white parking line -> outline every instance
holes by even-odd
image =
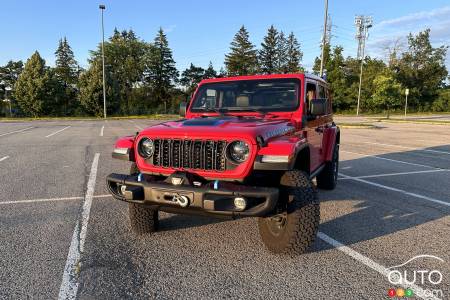
[[[93,196],[95,188],[98,164],[100,154],[96,153],[94,157],[87,185],[87,189],[81,213],[81,220],[77,220],[74,230],[65,267],[58,297],[58,299],[76,299],[79,284],[78,279],[81,266],[81,256],[84,250],[84,245],[87,232],[87,228]]]
[[[373,178],[384,177],[395,176],[406,175],[415,174],[430,173],[441,172],[450,171],[449,169],[439,169],[437,170],[427,170],[417,171],[405,172],[391,173],[377,174],[360,176],[350,177],[340,178],[340,180],[348,180],[366,178]]]
[[[322,232],[318,232],[318,237],[325,242],[330,245],[368,267],[384,276],[384,277],[388,278],[389,272],[386,267],[357,252],[349,247],[346,246],[340,242],[334,239]],[[414,284],[400,284],[404,288],[412,288],[415,296],[424,299],[440,299],[433,296],[429,296],[422,288]],[[426,295],[426,298],[422,297],[420,295]]]
[[[23,129],[14,131],[1,134],[0,133],[0,137],[16,133],[19,133],[33,128],[35,127],[30,127]]]
[[[22,200],[12,201],[8,201],[0,202],[0,205],[15,204],[31,203],[46,202],[60,201],[75,200],[79,200],[84,198],[82,197],[61,197],[63,198],[58,198],[36,199]]]
[[[445,154],[450,155],[450,152],[444,151],[434,150],[421,148],[417,148],[409,146],[396,145],[390,144],[381,143],[369,142],[362,142],[368,144],[385,146],[392,147],[407,149],[410,149],[419,151],[423,151],[427,152]]]
[[[5,160],[9,158],[9,156],[5,156],[1,158],[0,157],[0,162]]]
[[[423,167],[435,169],[439,169],[441,168],[432,167],[432,166],[414,163],[398,160],[381,157],[377,155],[369,155],[361,153],[354,152],[348,151],[340,150],[340,152],[359,155],[363,157],[378,159],[388,161],[404,164],[410,165]]]
[[[32,199],[21,200],[9,201],[0,202],[0,205],[19,204],[35,203],[46,202],[68,201],[73,200],[79,200],[84,199],[84,197],[78,196],[79,197],[75,196],[74,197],[70,197],[52,198]],[[113,197],[109,194],[105,194],[103,195],[96,195],[92,197],[94,198],[104,198]]]
[[[50,134],[46,136],[45,137],[47,138],[57,134],[71,127],[72,126],[66,126],[68,127],[64,127],[64,128]]]
[[[104,134],[104,128],[105,126],[104,125],[101,127],[100,136],[103,136]]]
[[[388,186],[369,181],[362,179],[350,176],[340,173],[341,176],[345,178],[354,180],[360,182],[364,183],[381,188],[397,192],[414,197],[424,200],[436,203],[450,207],[450,202],[448,202],[441,200],[422,195],[414,193]]]

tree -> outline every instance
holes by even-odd
[[[257,51],[254,46],[249,40],[249,34],[243,25],[235,35],[230,47],[230,53],[225,55],[225,64],[227,71],[228,75],[244,75],[255,74],[257,70]]]
[[[11,106],[14,107],[15,105],[15,101],[14,90],[17,80],[23,69],[23,61],[14,61],[10,60],[5,66],[0,67],[0,99],[6,98],[11,101]],[[3,104],[3,101],[0,102]]]
[[[396,80],[391,72],[387,70],[381,74],[377,75],[374,80],[374,91],[372,97],[373,101],[377,107],[387,110],[388,115],[389,117],[389,110],[396,107],[400,106],[401,92],[401,87],[400,83]]]
[[[205,75],[205,71],[203,68],[194,66],[191,62],[189,69],[188,68],[182,72],[180,80],[180,82],[186,89],[186,93],[190,94],[194,91],[199,82],[203,79]]]
[[[104,45],[105,53],[106,78],[111,86],[107,92],[107,108],[108,114],[127,114],[138,113],[136,99],[132,97],[133,89],[142,86],[146,69],[147,58],[153,50],[153,46],[138,38],[133,30],[119,32],[116,28],[113,34]],[[96,65],[92,69],[88,76],[94,76],[98,66],[102,66],[102,55],[101,44],[99,44],[96,50],[91,52],[91,57],[89,61],[91,65],[95,62]]]
[[[18,78],[15,87],[15,95],[18,103],[24,113],[33,117],[37,117],[43,114],[46,109],[46,102],[49,97],[49,90],[50,78],[48,70],[45,65],[45,60],[41,58],[39,52],[35,51],[33,55],[28,59],[22,72]]]
[[[323,65],[325,70],[327,62],[330,60],[331,51],[331,47],[329,43],[325,43],[324,54],[324,63]],[[317,75],[321,74],[320,73],[321,57],[316,57],[314,62],[313,69],[313,73]],[[322,49],[322,46],[321,47]]]
[[[158,103],[164,103],[164,109],[167,113],[167,105],[170,101],[170,92],[177,80],[178,76],[178,72],[175,66],[175,62],[172,56],[172,51],[169,46],[167,38],[162,29],[160,28],[154,40],[153,46],[147,58],[147,70],[146,79],[152,87],[154,100]]]
[[[218,75],[213,66],[211,61],[210,61],[207,69],[205,70],[203,78],[205,79],[212,78],[216,78]]]
[[[396,79],[406,88],[410,88],[410,95],[409,99],[411,105],[419,106],[423,109],[428,110],[433,102],[438,96],[438,92],[443,86],[448,73],[445,64],[447,46],[433,47],[430,42],[430,30],[428,29],[415,35],[410,34],[408,37],[408,48],[406,52],[402,54],[393,70],[397,70]]]
[[[293,32],[291,32],[288,37],[286,44],[286,61],[285,65],[280,69],[284,73],[296,73],[302,71],[301,63],[302,57],[303,59],[303,54],[300,49],[300,46]]]
[[[74,54],[65,36],[64,38],[59,40],[59,44],[55,54],[56,58],[54,72],[56,82],[54,94],[60,98],[59,105],[57,105],[62,107],[61,111],[65,114],[71,114],[77,103],[75,100],[76,98],[76,85],[78,80],[79,70],[80,69],[77,62],[74,57]]]
[[[278,42],[276,52],[277,50],[277,55],[276,72],[279,73],[286,73],[287,69],[288,57],[288,47],[287,40],[283,31],[280,31],[278,38]]]
[[[278,67],[279,57],[285,53],[281,53],[277,47],[279,46],[279,36],[278,32],[273,25],[268,29],[267,35],[264,38],[261,44],[261,49],[258,54],[258,59],[260,71],[263,73],[270,74],[278,72]]]
[[[79,99],[80,103],[87,113],[99,117],[103,116],[103,98],[102,69],[102,65],[100,61],[94,59],[91,64],[88,70],[84,71],[79,78]],[[107,98],[110,99],[111,91],[111,82],[112,81],[108,80],[107,89]]]
[[[74,54],[68,42],[66,36],[65,38],[59,40],[58,48],[55,52],[56,59],[55,64],[55,73],[58,79],[66,85],[66,86],[76,84],[78,78],[78,74],[79,68],[78,64],[74,57]]]

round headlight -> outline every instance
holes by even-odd
[[[231,143],[230,143],[228,147],[228,150],[229,158],[235,162],[240,163],[241,163],[247,160],[249,156],[250,151],[249,146],[246,142],[240,141],[235,141]]]
[[[148,158],[152,156],[154,152],[154,143],[151,139],[147,138],[144,138],[140,140],[139,144],[138,149],[140,156],[145,157],[143,158]]]

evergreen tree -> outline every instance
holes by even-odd
[[[59,44],[55,54],[56,58],[54,72],[55,81],[53,94],[58,98],[57,106],[61,107],[59,113],[63,113],[66,115],[70,115],[77,104],[76,100],[76,88],[79,72],[79,67],[77,62],[74,57],[74,54],[65,36],[64,38],[59,40]]]
[[[255,74],[257,70],[257,51],[254,46],[249,40],[249,34],[243,25],[235,36],[230,47],[230,53],[225,55],[225,65],[227,69],[227,73],[230,75],[244,75]]]
[[[303,54],[300,49],[300,46],[293,32],[291,32],[288,37],[286,45],[286,58],[287,56],[286,64],[286,68],[281,70],[284,73],[294,73],[301,72],[302,70],[301,63],[300,65],[303,55]]]
[[[74,57],[74,54],[68,42],[66,37],[59,40],[59,44],[57,49],[55,52],[56,59],[55,64],[55,73],[59,80],[66,86],[76,84],[78,76],[78,68],[79,70],[78,64]]]
[[[280,44],[279,41],[279,36],[278,32],[273,25],[267,30],[267,34],[264,38],[261,44],[261,49],[258,54],[258,59],[260,71],[263,73],[269,74],[276,73],[278,69],[277,65],[279,61],[279,57],[285,53],[280,52],[278,48]]]
[[[175,66],[175,62],[172,56],[172,51],[169,46],[167,38],[162,29],[160,28],[154,41],[153,46],[153,50],[148,58],[147,75],[147,82],[149,82],[153,90],[153,95],[157,103],[164,103],[165,108],[164,108],[167,113],[167,105],[170,101],[170,90],[173,88],[178,76],[178,72]]]
[[[207,69],[205,70],[203,78],[205,79],[210,78],[216,78],[218,75],[213,66],[211,61],[210,61]]]
[[[49,92],[50,78],[49,73],[45,65],[45,60],[41,58],[39,52],[35,51],[33,55],[28,59],[24,67],[23,71],[18,78],[15,87],[15,93],[16,99],[22,110],[25,114],[33,117],[37,117],[43,114],[46,108],[46,101],[49,97]]]
[[[278,73],[285,73],[287,72],[288,56],[288,47],[286,38],[283,31],[282,30],[279,34],[277,48],[277,61],[276,68]]]
[[[205,71],[203,68],[195,66],[191,63],[189,68],[183,71],[181,75],[180,82],[186,89],[187,93],[190,94],[194,91],[199,82],[203,79],[205,75]]]

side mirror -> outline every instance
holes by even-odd
[[[318,116],[325,115],[327,112],[327,99],[313,99],[311,102],[311,115]]]
[[[185,117],[186,116],[187,104],[186,102],[181,102],[180,105],[179,113],[181,117]]]

